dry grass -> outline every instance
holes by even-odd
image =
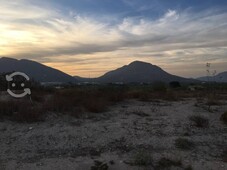
[[[184,89],[168,89],[163,83],[161,87],[158,87],[158,83],[154,85],[128,86],[106,85],[100,86],[76,86],[58,90],[51,88],[40,88],[32,89],[32,97],[31,95],[32,102],[24,100],[0,101],[0,119],[9,118],[12,120],[24,121],[22,117],[29,122],[29,118],[32,121],[40,120],[41,115],[43,115],[48,112],[55,112],[72,115],[73,116],[78,117],[85,112],[99,113],[108,110],[109,106],[121,101],[129,99],[136,99],[142,101],[164,100],[173,101],[178,101],[187,98],[196,97],[200,96],[201,101],[203,96],[205,96],[203,91],[198,92],[200,93],[188,91]],[[194,116],[189,119],[194,122],[197,127],[207,127],[209,122],[208,123],[206,119]],[[222,119],[224,120],[224,116]]]

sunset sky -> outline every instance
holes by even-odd
[[[205,64],[208,62],[212,63],[212,68],[218,72],[227,71],[227,0],[0,0],[0,56],[10,57],[20,59],[24,58],[34,60],[44,64],[61,70],[71,75],[77,75],[85,77],[96,77],[101,75],[108,71],[125,65],[135,60],[145,61],[159,66],[170,73],[187,77],[198,77],[206,74]]]

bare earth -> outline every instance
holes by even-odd
[[[207,111],[203,104],[195,105],[198,102],[194,99],[187,99],[183,101],[173,102],[160,101],[148,102],[142,102],[133,100],[122,102],[110,108],[108,112],[96,114],[86,114],[81,118],[74,118],[64,115],[50,114],[48,118],[43,122],[28,124],[24,124],[7,121],[0,122],[0,170],[11,170],[15,169],[24,170],[53,170],[89,170],[94,165],[94,161],[97,160],[107,164],[110,170],[130,170],[155,169],[155,166],[160,159],[164,157],[173,160],[181,160],[182,166],[172,166],[166,169],[184,169],[190,164],[194,170],[227,170],[227,162],[223,158],[223,153],[227,148],[227,127],[220,120],[221,114],[227,111],[227,107],[226,103],[220,106],[212,106],[212,112]],[[150,153],[153,159],[153,166],[139,166],[133,165],[134,155],[140,150],[144,150]],[[209,128],[201,128],[195,127],[188,117],[192,115],[201,115],[209,119]],[[186,150],[182,150],[175,147],[175,139],[180,137],[188,139],[195,143],[194,149]]]

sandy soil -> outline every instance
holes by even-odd
[[[143,102],[131,100],[120,103],[110,108],[108,112],[97,114],[85,114],[80,118],[74,118],[57,114],[50,114],[44,122],[29,124],[23,124],[7,121],[0,122],[0,170],[12,170],[10,169],[33,170],[89,170],[94,165],[94,161],[100,161],[108,166],[110,170],[129,170],[156,169],[157,162],[164,157],[173,160],[181,160],[182,165],[178,167],[174,165],[166,169],[184,169],[190,164],[194,170],[227,170],[227,163],[223,158],[223,153],[227,148],[227,127],[220,121],[220,117],[223,112],[227,110],[226,103],[220,106],[212,106],[212,112],[208,112],[206,108],[201,102],[199,105],[195,99],[187,99],[187,100],[175,102],[158,101],[152,102]],[[142,150],[148,152],[153,159],[153,165],[145,167],[133,165],[135,154]],[[209,119],[209,128],[197,128],[188,118],[192,115],[201,115]],[[180,137],[186,138],[194,142],[195,146],[189,150],[182,150],[175,147],[175,139]]]

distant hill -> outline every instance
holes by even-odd
[[[22,72],[26,74],[31,78],[32,78],[37,81],[42,82],[57,82],[62,83],[71,82],[75,82],[75,79],[71,76],[63,72],[58,70],[44,65],[34,61],[23,59],[19,60],[11,58],[2,57],[1,59],[0,57],[0,73],[17,71],[20,72]]]
[[[187,82],[192,82],[196,81],[192,79],[188,79],[170,74],[166,72],[159,67],[155,65],[153,65],[149,63],[139,61],[135,61],[131,63],[115,70],[108,72],[102,76],[94,79],[94,78],[89,82],[108,83],[117,83],[115,82],[122,83],[149,83],[161,81],[167,83],[172,81]],[[88,81],[90,80],[86,78],[76,77],[78,81],[82,82],[84,81]]]
[[[210,81],[223,82],[227,83],[227,71],[225,72],[220,73],[215,76],[211,77],[210,75],[210,77],[206,76],[197,78],[198,80],[203,81]]]

